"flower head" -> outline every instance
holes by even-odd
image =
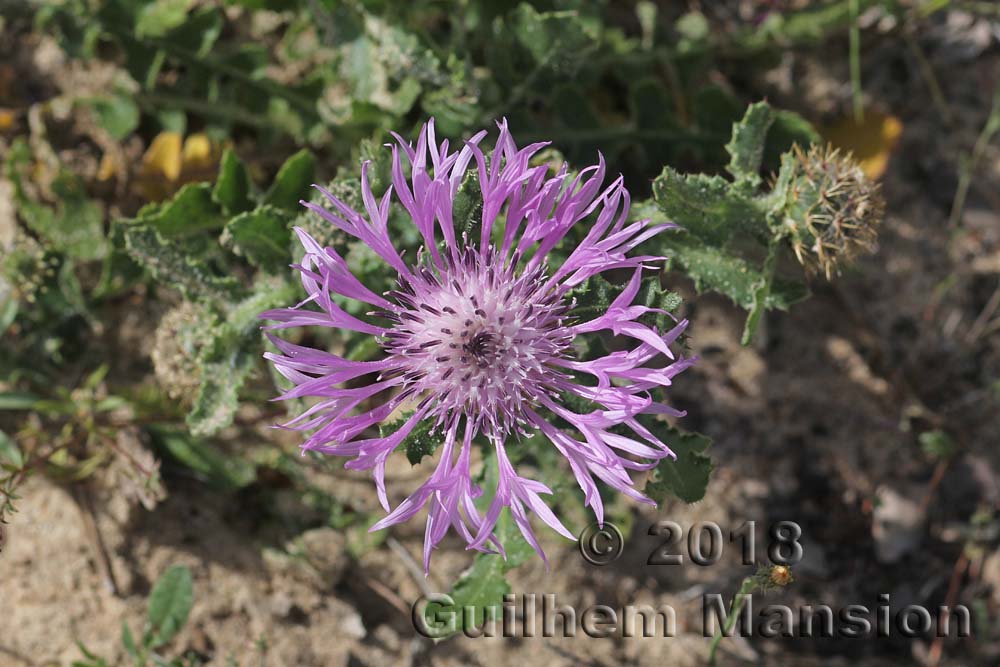
[[[694,360],[675,357],[670,347],[688,324],[684,320],[660,332],[638,319],[657,309],[632,304],[640,288],[642,272],[661,257],[628,255],[641,242],[674,225],[628,220],[629,195],[620,176],[605,187],[604,160],[573,175],[565,164],[553,174],[547,164],[531,165],[531,158],[547,144],[539,143],[518,149],[504,121],[490,158],[479,146],[487,132],[480,132],[451,153],[447,140],[437,143],[432,119],[422,129],[415,147],[398,136],[392,148],[392,186],[378,200],[370,187],[367,162],[361,170],[363,214],[320,187],[332,208],[302,202],[341,231],[369,246],[396,273],[398,289],[378,295],[356,279],[335,249],[321,247],[307,232],[296,229],[306,254],[298,268],[308,297],[297,306],[262,313],[273,329],[319,326],[346,329],[377,337],[385,354],[376,361],[355,361],[270,336],[279,351],[265,355],[294,386],[279,398],[315,397],[318,401],[285,426],[310,432],[302,449],[349,457],[346,468],[372,470],[380,501],[389,514],[372,528],[379,529],[408,520],[427,506],[424,560],[428,568],[431,552],[451,527],[475,550],[503,552],[494,532],[502,510],[507,507],[524,537],[544,557],[529,520],[529,512],[569,539],[575,539],[542,499],[551,489],[516,472],[506,447],[515,438],[540,433],[564,456],[598,520],[603,521],[603,507],[596,479],[642,502],[653,503],[635,489],[629,471],[649,469],[672,451],[636,419],[643,414],[684,414],[651,398],[650,389],[666,386]],[[420,422],[429,422],[442,441],[436,469],[415,492],[392,509],[385,489],[386,460]],[[631,270],[631,280],[605,313],[587,321],[576,318],[570,290],[611,269]],[[477,437],[495,452],[499,477],[490,505],[482,511],[474,502],[483,492],[471,479],[471,450]],[[424,242],[415,261],[408,264],[389,237],[390,207],[394,199],[402,205]],[[482,199],[479,234],[457,233],[453,205],[465,178],[476,176]],[[633,347],[590,361],[575,358],[574,339],[602,331],[633,340]],[[394,432],[373,438],[369,431],[406,405],[413,411]],[[548,259],[575,225],[586,226],[557,267]],[[350,315],[337,303],[346,297],[372,306],[366,318]],[[593,409],[580,413],[564,405],[566,395]],[[573,426],[567,432],[550,423],[555,416]],[[378,404],[362,411],[365,400]]]
[[[848,153],[842,153],[831,146],[812,145],[807,152],[797,146],[786,157],[788,185],[788,202],[782,230],[789,240],[799,262],[811,273],[823,272],[828,280],[842,266],[851,262],[859,252],[873,250],[877,239],[877,228],[883,218],[885,205],[878,183],[868,178],[857,161]]]

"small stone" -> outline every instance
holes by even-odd
[[[894,563],[919,546],[923,536],[926,513],[918,500],[895,489],[883,486],[876,491],[877,502],[874,511],[872,530],[878,560],[883,563]]]

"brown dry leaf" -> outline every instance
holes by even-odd
[[[869,178],[874,180],[879,178],[885,173],[891,156],[903,130],[903,123],[893,115],[870,110],[865,112],[863,121],[859,124],[853,116],[845,116],[830,126],[822,128],[821,135],[836,148],[851,152]]]

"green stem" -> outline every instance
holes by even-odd
[[[247,111],[236,105],[219,102],[209,102],[192,98],[164,93],[136,93],[133,100],[147,112],[152,113],[168,108],[175,108],[194,113],[207,118],[215,118],[257,128],[281,129],[276,124],[265,116]]]
[[[992,109],[989,116],[973,148],[971,156],[964,160],[960,170],[959,181],[949,218],[949,227],[954,228],[958,226],[963,211],[973,175],[994,135],[1000,130],[1000,87],[994,94]]]
[[[139,39],[117,25],[104,24],[104,29],[122,43],[131,42],[153,47],[160,50],[192,67],[204,67],[266,94],[284,99],[304,113],[317,116],[314,101],[266,78],[257,78],[238,68],[206,55],[202,55],[184,48],[167,39],[150,37]]]
[[[717,630],[711,643],[708,661],[709,667],[716,667],[717,651],[723,637],[731,633],[737,621],[739,613],[743,606],[747,598],[753,591],[756,586],[756,581],[754,577],[749,577],[743,580],[741,587],[734,597],[727,620],[723,629]]]
[[[849,40],[850,58],[850,71],[852,90],[853,109],[855,122],[860,125],[864,119],[864,114],[862,94],[860,52],[859,0],[849,0],[850,22]]]

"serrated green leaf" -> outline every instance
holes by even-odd
[[[213,200],[213,189],[209,183],[191,183],[183,186],[171,200],[144,214],[141,212],[137,221],[149,225],[167,239],[181,239],[209,231],[214,231],[222,228],[225,221],[221,211]]]
[[[671,262],[684,268],[686,273],[694,280],[698,292],[715,291],[724,294],[740,306],[749,309],[753,307],[756,292],[764,278],[763,272],[741,257],[729,253],[723,249],[705,244],[689,236],[675,235],[663,240],[664,250]],[[767,308],[785,309],[808,296],[808,291],[802,283],[775,278],[764,303]]]
[[[425,456],[432,456],[442,442],[442,434],[438,432],[431,436],[430,432],[434,424],[433,420],[424,419],[417,423],[412,430],[399,445],[405,452],[409,461],[413,465],[418,465]],[[380,433],[382,437],[386,437],[400,428],[411,415],[409,413],[388,425],[380,425]]]
[[[260,360],[261,352],[258,313],[285,304],[291,297],[291,285],[266,279],[258,282],[252,295],[233,306],[223,323],[212,330],[210,337],[199,353],[198,362],[201,373],[201,382],[191,411],[185,420],[192,434],[196,436],[209,436],[231,424],[238,405],[239,392],[250,373]]]
[[[309,186],[315,181],[315,157],[307,150],[303,149],[289,158],[280,168],[270,189],[264,197],[263,203],[291,210],[297,210],[299,206],[298,201],[308,197]]]
[[[709,437],[696,433],[686,433],[669,426],[664,422],[644,418],[640,421],[666,443],[676,455],[676,460],[667,458],[663,459],[658,463],[652,478],[647,482],[644,493],[658,503],[663,502],[668,495],[672,495],[688,503],[700,501],[704,497],[713,465],[710,458],[703,453],[711,443]]]
[[[220,299],[230,299],[240,291],[240,285],[233,277],[222,275],[212,268],[211,253],[216,250],[209,243],[208,239],[191,238],[187,239],[167,239],[149,224],[137,224],[133,222],[123,224],[125,245],[130,257],[145,268],[160,282],[181,290],[188,298],[209,297]]]
[[[149,599],[148,620],[150,631],[148,648],[156,648],[169,642],[183,627],[187,621],[193,601],[193,585],[191,572],[187,567],[176,565],[171,567],[163,574],[154,587]]]
[[[228,215],[235,215],[249,210],[253,207],[250,197],[251,181],[246,167],[232,149],[227,148],[224,152],[220,162],[219,174],[212,191],[212,198],[222,209]]]
[[[441,617],[455,619],[455,624],[446,624],[439,636],[444,637],[457,631],[470,630],[499,615],[504,596],[512,591],[506,579],[506,573],[522,564],[534,554],[534,550],[522,536],[508,509],[504,509],[496,525],[496,535],[504,549],[506,559],[497,554],[478,554],[471,568],[460,576],[450,594],[453,604],[433,603],[427,606],[425,617],[429,621],[428,626],[434,628],[433,619]],[[488,456],[485,461],[480,484],[485,491],[476,503],[483,511],[492,502],[498,482],[498,470],[495,456]]]
[[[568,291],[566,296],[567,300],[576,299],[576,306],[572,311],[579,319],[584,320],[599,316],[605,313],[619,290],[602,276],[602,275],[598,274]]]
[[[231,240],[235,250],[256,266],[273,273],[284,270],[291,261],[290,244],[291,240],[290,217],[288,213],[269,205],[264,205],[252,211],[238,215],[229,221],[226,226],[226,238]]]
[[[581,64],[596,45],[596,34],[582,21],[578,12],[569,10],[565,11],[539,12],[527,3],[521,3],[513,13],[510,19],[509,24],[520,45],[530,53],[537,66],[570,71],[574,70]]]
[[[767,301],[772,289],[779,245],[778,240],[773,240],[769,249],[767,258],[762,269],[762,275],[753,292],[753,301],[746,319],[741,340],[742,345],[749,345],[767,308]]]
[[[232,423],[233,417],[238,407],[238,393],[257,361],[257,355],[251,353],[247,346],[236,344],[227,339],[218,339],[204,349],[199,357],[199,366],[202,372],[202,380],[191,411],[186,418],[186,422],[193,436],[205,436],[214,434]]]
[[[499,617],[504,596],[510,593],[512,589],[506,578],[506,573],[520,565],[535,552],[520,534],[506,508],[497,523],[497,535],[507,556],[506,560],[498,554],[478,554],[471,568],[462,574],[449,594],[453,604],[432,603],[427,606],[425,613],[429,628],[436,628],[435,619],[454,619],[454,624],[446,622],[439,636],[443,638],[455,633],[481,626],[488,620]]]
[[[727,169],[735,180],[735,184],[748,194],[754,194],[762,182],[759,174],[768,132],[775,119],[775,114],[766,102],[759,102],[749,106],[742,120],[733,125],[731,141],[725,146],[731,158]]]
[[[736,192],[730,182],[718,176],[709,176],[702,174],[683,175],[667,166],[661,175],[654,180],[653,189],[655,201],[668,218],[685,229],[692,235],[714,246],[723,246],[739,233],[764,236],[768,233],[765,213],[753,200]]]
[[[675,292],[662,288],[659,284],[659,276],[652,276],[643,279],[640,291],[635,301],[647,307],[657,309],[665,312],[648,313],[640,317],[639,321],[663,333],[673,327],[676,322],[669,314],[677,310],[683,302],[681,296]]]
[[[482,223],[483,200],[477,171],[473,170],[466,175],[456,194],[453,206],[453,219],[455,228],[467,234],[471,238],[476,238]]]
[[[259,341],[259,333],[260,321],[257,316],[263,311],[285,305],[298,294],[295,285],[270,277],[261,277],[256,283],[252,294],[246,298],[232,306],[225,319],[227,328],[237,337],[255,342]]]

